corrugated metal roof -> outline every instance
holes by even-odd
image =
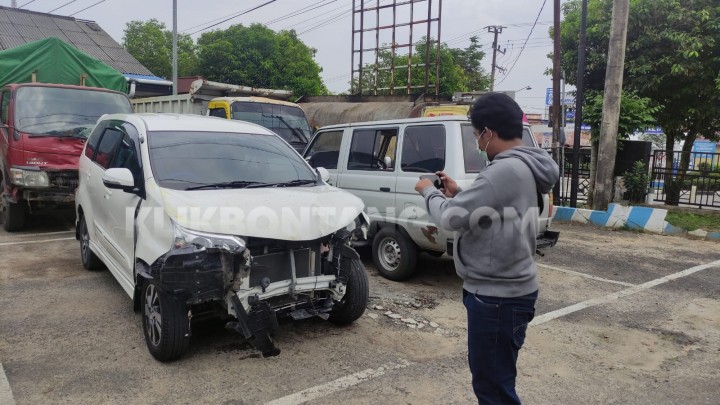
[[[74,18],[0,6],[0,50],[4,50],[49,37],[57,37],[100,60],[125,74],[154,75],[141,64],[97,24],[92,21],[78,20]]]

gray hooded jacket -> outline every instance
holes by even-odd
[[[518,146],[496,155],[494,159],[478,176],[471,186],[449,199],[433,187],[426,187],[421,193],[425,199],[428,212],[434,223],[446,231],[455,232],[454,259],[457,274],[464,280],[463,288],[479,295],[502,297],[516,297],[530,294],[538,289],[537,270],[534,259],[538,229],[538,193],[548,193],[559,179],[559,168],[544,150],[532,147]]]

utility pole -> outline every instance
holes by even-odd
[[[494,33],[493,50],[492,65],[491,72],[491,76],[490,91],[494,91],[494,85],[495,71],[497,67],[496,64],[496,56],[498,51],[502,54],[505,54],[506,50],[499,50],[497,43],[498,36],[502,31],[505,26],[500,26],[494,25],[496,26],[489,26],[485,27],[489,33]]]
[[[560,168],[562,163],[559,151],[560,131],[561,131],[560,122],[562,109],[560,97],[561,63],[560,30],[560,0],[554,0],[554,25],[553,34],[554,38],[553,63],[553,105],[552,118],[553,122],[552,143],[551,147],[554,160]],[[553,191],[554,201],[560,203],[560,183],[565,180],[561,178],[559,182],[555,186]]]
[[[172,59],[173,91],[173,95],[177,95],[178,79],[177,54],[177,0],[173,0],[173,26],[172,49]]]
[[[12,0],[11,3],[11,7],[13,8],[17,8],[17,4],[16,0]]]
[[[579,159],[583,113],[584,89],[584,75],[586,67],[586,58],[585,54],[586,48],[587,4],[587,0],[582,0],[581,15],[581,21],[579,39],[579,48],[576,85],[575,122],[574,129],[573,156],[570,198],[570,207],[577,207],[577,197],[579,185],[579,169],[580,159]]]
[[[604,91],[602,120],[600,134],[596,180],[592,210],[606,210],[611,199],[612,193],[617,144],[617,134],[619,121],[622,86],[629,12],[629,0],[613,0],[613,6],[609,50]]]

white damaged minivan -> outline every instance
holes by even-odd
[[[276,326],[278,315],[298,319],[318,316],[338,324],[349,324],[363,315],[369,295],[366,271],[351,245],[367,237],[368,223],[360,198],[327,184],[328,171],[312,169],[292,147],[271,131],[254,124],[211,117],[167,114],[118,114],[101,117],[88,140],[80,160],[80,183],[76,194],[77,232],[83,266],[89,270],[107,267],[133,301],[135,310],[141,312],[143,332],[150,353],[161,362],[179,358],[188,347],[193,321],[217,316],[227,321],[226,328],[237,331],[267,357],[279,354],[269,335]]]

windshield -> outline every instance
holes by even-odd
[[[87,138],[100,116],[110,113],[132,113],[132,108],[128,99],[125,95],[117,93],[99,91],[63,88],[41,87],[22,87],[17,90],[15,106],[15,125],[17,130],[33,135],[70,136],[74,137]]]
[[[232,119],[246,121],[255,123],[271,130],[279,135],[286,141],[290,143],[307,143],[312,135],[306,118],[304,112],[298,107],[276,104],[256,102],[246,102],[236,101],[231,105],[232,115]]]
[[[184,190],[223,183],[229,188],[240,188],[252,184],[256,185],[298,182],[315,182],[316,176],[312,170],[292,148],[276,136],[249,134],[213,132],[178,132],[164,131],[148,133],[149,153],[152,171],[156,181],[161,187],[179,190]]]

